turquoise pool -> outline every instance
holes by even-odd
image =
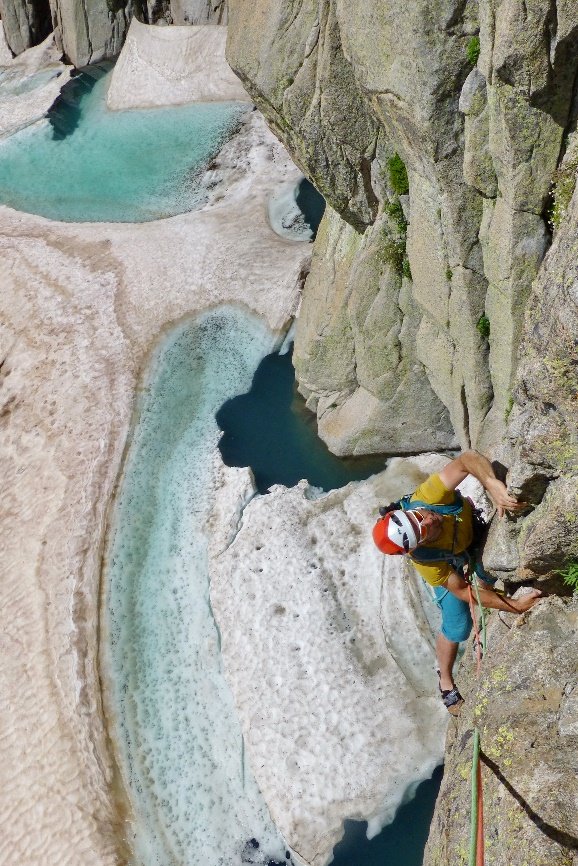
[[[254,370],[273,345],[269,331],[255,318],[228,307],[179,325],[161,343],[153,359],[138,405],[137,417],[116,502],[106,560],[101,659],[110,687],[110,715],[120,768],[130,796],[134,818],[132,842],[138,866],[231,866],[242,862],[263,865],[286,862],[285,847],[270,818],[245,757],[242,736],[232,697],[222,670],[219,633],[214,620],[209,595],[207,523],[213,502],[213,455],[219,435],[214,413],[228,398],[249,388]]]
[[[18,210],[38,214],[51,219],[74,222],[143,222],[176,215],[196,208],[203,200],[200,178],[204,168],[236,129],[247,107],[245,103],[199,103],[176,107],[117,112],[109,111],[106,106],[106,94],[112,70],[100,68],[82,73],[67,84],[46,118],[0,141],[0,202]]]

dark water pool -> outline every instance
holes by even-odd
[[[255,373],[250,391],[226,402],[216,414],[218,426],[224,432],[219,444],[223,460],[228,466],[250,466],[253,471],[258,492],[265,493],[272,484],[292,486],[305,477],[312,486],[319,487],[326,491],[340,487],[354,480],[361,480],[384,469],[387,456],[339,458],[332,454],[317,435],[315,417],[305,406],[304,399],[296,392],[294,371],[291,360],[291,353],[268,355],[260,364]]]
[[[323,197],[308,179],[304,178],[299,185],[296,197],[296,202],[312,232],[312,236],[311,241],[315,239],[320,223],[324,213],[326,203]]]
[[[367,822],[346,821],[344,838],[335,848],[332,866],[421,866],[426,842],[436,800],[443,776],[443,767],[438,767],[434,772],[432,778],[421,783],[418,787],[414,798],[399,809],[393,822],[382,830],[380,834],[368,841],[366,835]]]

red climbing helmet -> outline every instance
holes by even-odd
[[[404,554],[417,547],[420,539],[407,513],[401,510],[394,510],[379,519],[373,529],[373,539],[379,550],[385,554]]]

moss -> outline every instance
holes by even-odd
[[[492,671],[490,676],[491,680],[494,685],[502,684],[507,682],[507,673],[505,667],[497,667]]]
[[[501,726],[490,742],[489,746],[486,746],[485,751],[487,755],[493,758],[500,758],[511,746],[514,740],[514,734],[512,730],[505,726]]]
[[[396,239],[389,236],[386,240],[382,249],[382,257],[384,261],[392,265],[394,269],[399,276],[403,276],[403,271],[405,252],[405,239]]]
[[[488,317],[484,313],[479,319],[476,325],[476,327],[481,336],[488,340],[490,333],[490,321]]]
[[[406,166],[398,153],[395,153],[388,159],[387,164],[390,184],[394,192],[398,195],[405,195],[409,193],[409,184]]]
[[[559,228],[566,215],[569,204],[575,189],[576,181],[576,174],[578,170],[578,156],[555,172],[553,178],[550,190],[549,201],[546,208],[545,217],[548,224],[553,231]]]
[[[514,398],[510,395],[504,414],[504,420],[507,422],[511,413],[514,403]]]
[[[545,357],[543,362],[555,384],[557,389],[563,392],[565,396],[575,399],[578,395],[578,374],[573,358],[563,358],[551,355]]]
[[[471,773],[471,764],[467,762],[457,765],[457,771],[460,777],[464,780],[470,779]]]
[[[412,276],[409,259],[406,253],[403,258],[402,267],[402,275],[409,280],[412,280]]]
[[[453,276],[453,272],[451,268],[449,266],[446,270],[446,278],[448,281],[449,282],[451,281]]]
[[[458,859],[456,862],[460,864],[467,864],[469,857],[469,852],[463,844],[459,844],[455,846],[455,852]]]
[[[479,36],[472,36],[468,42],[466,48],[466,55],[468,60],[472,66],[476,65],[479,57],[480,51],[480,41]]]
[[[474,715],[477,719],[480,717],[488,705],[489,701],[488,697],[486,695],[477,703],[474,709]]]
[[[561,472],[578,472],[578,447],[567,439],[562,437],[554,438],[547,436],[536,436],[534,440],[534,447],[538,447],[548,455],[548,463]]]

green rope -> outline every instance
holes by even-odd
[[[480,736],[478,728],[474,726],[473,755],[471,777],[471,826],[470,845],[469,866],[476,866],[478,825],[478,768],[480,745]]]

